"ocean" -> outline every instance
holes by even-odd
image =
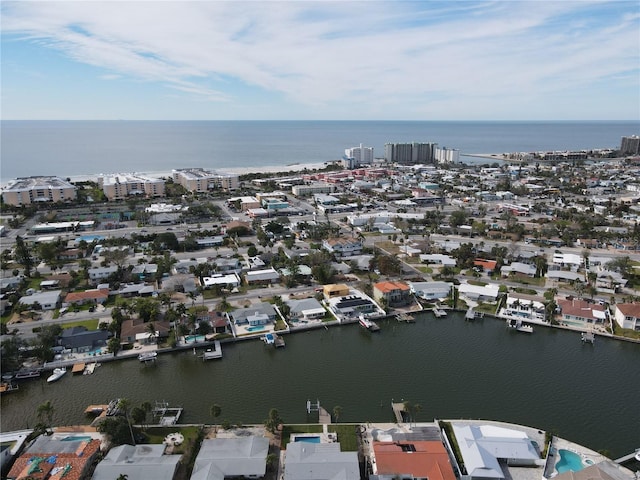
[[[244,168],[325,162],[340,159],[345,149],[361,144],[374,148],[375,157],[382,157],[384,143],[411,142],[434,142],[442,146],[459,149],[462,154],[606,148],[619,148],[621,137],[640,133],[640,122],[626,121],[500,122],[376,121],[14,121],[0,121],[1,154],[0,181],[4,182],[18,177],[40,175],[70,176],[125,172],[168,172],[175,168],[200,167],[216,169]]]

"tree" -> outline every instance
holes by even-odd
[[[214,419],[215,424],[214,425],[216,434],[217,432],[217,423],[216,419],[220,416],[221,412],[221,406],[215,403],[211,405],[210,410],[210,414]]]
[[[51,426],[53,422],[53,417],[55,410],[50,400],[48,400],[37,407],[37,416],[39,424],[40,430],[45,431],[52,427]]]
[[[16,261],[22,265],[26,276],[29,277],[31,276],[31,270],[33,267],[34,262],[28,247],[21,236],[16,236],[16,242],[15,253]]]
[[[122,411],[130,432],[132,444],[136,445],[134,434],[130,419],[130,413],[129,411],[131,406],[131,402],[126,398],[120,398],[117,405],[118,409]]]
[[[264,422],[265,427],[269,432],[273,434],[278,430],[279,426],[283,421],[279,415],[278,409],[272,408],[269,412],[269,417]]]
[[[153,339],[155,342],[157,339],[157,331],[153,322],[151,322],[147,325],[146,329],[149,335],[149,339]]]
[[[121,348],[120,339],[117,337],[111,337],[107,342],[107,347],[109,352],[114,354],[115,357],[119,351]]]
[[[338,423],[340,416],[341,418],[342,412],[342,407],[340,406],[335,406],[333,409],[333,416],[336,423]]]

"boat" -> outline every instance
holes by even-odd
[[[595,342],[595,336],[593,332],[589,331],[581,333],[581,341],[584,343],[589,343],[594,344]]]
[[[209,348],[204,352],[202,356],[203,360],[215,359],[220,358],[222,357],[222,353],[221,346],[219,341],[215,341],[214,346],[214,348]]]
[[[435,308],[433,309],[433,313],[437,318],[441,318],[447,316],[447,312],[444,310]]]
[[[138,355],[138,359],[140,362],[144,362],[155,361],[157,356],[157,352],[153,351],[154,352],[148,352],[142,353]]]
[[[533,333],[533,327],[530,325],[523,323],[521,320],[517,319],[508,319],[507,322],[507,326],[511,329],[521,332],[526,333]]]
[[[473,307],[469,307],[465,315],[465,320],[473,320],[475,317],[474,310],[473,312]]]
[[[22,379],[37,378],[41,376],[42,369],[41,368],[37,368],[35,369],[29,369],[21,370],[16,373],[14,377],[16,379]]]
[[[68,372],[67,371],[66,368],[55,368],[52,373],[47,379],[47,383],[52,383],[58,380],[64,375]]]
[[[284,347],[285,346],[285,342],[283,338],[278,335],[274,332],[272,333],[268,333],[263,336],[262,339],[267,345],[272,345],[276,348]]]
[[[13,391],[15,391],[19,388],[17,384],[10,382],[3,382],[1,383],[0,384],[0,394],[9,393]]]
[[[368,319],[363,316],[365,315],[360,315],[359,319],[359,323],[362,327],[371,332],[376,332],[380,330],[380,328],[375,322]]]

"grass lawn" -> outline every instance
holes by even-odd
[[[544,287],[546,280],[544,277],[538,278],[532,278],[525,275],[520,274],[516,274],[508,277],[509,281],[515,282],[527,285],[534,285],[540,287]]]
[[[96,330],[98,329],[99,319],[89,319],[91,320],[87,320],[65,323],[63,325],[64,329],[79,326],[83,326],[87,328],[87,330],[91,331]]]
[[[290,438],[292,434],[301,433],[322,433],[322,425],[318,424],[311,424],[309,425],[284,425],[282,432],[281,448],[285,449],[287,444],[290,442]]]
[[[200,427],[196,426],[185,426],[176,425],[168,427],[152,427],[147,429],[144,433],[147,435],[149,444],[162,444],[166,436],[172,433],[181,433],[184,437],[184,441],[181,446],[176,446],[173,453],[185,453],[187,448],[195,443],[198,437]]]
[[[332,424],[328,426],[328,431],[337,433],[338,437],[338,442],[340,442],[341,447],[341,451],[357,451],[358,449],[356,430],[357,424]]]

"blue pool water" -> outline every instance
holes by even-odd
[[[558,473],[563,473],[569,471],[577,472],[583,469],[584,465],[580,456],[580,455],[568,450],[562,449],[558,451],[560,459],[555,466]]]
[[[70,436],[62,439],[60,440],[63,441],[88,441],[92,439],[92,437],[90,436]]]
[[[320,437],[318,436],[297,436],[293,438],[295,442],[318,443],[320,443]]]
[[[246,328],[247,331],[252,332],[257,331],[264,330],[265,327],[263,326],[251,326]]]
[[[205,341],[205,336],[203,335],[189,335],[185,336],[185,343],[201,342]]]

